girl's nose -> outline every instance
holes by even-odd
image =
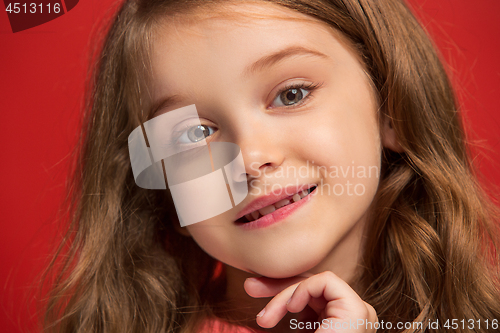
[[[239,147],[240,147],[245,165],[246,174],[247,178],[259,178],[263,173],[270,174],[280,166],[281,166],[284,160],[284,147],[281,147],[277,142],[273,140],[272,135],[267,135],[266,131],[252,131],[253,133],[247,135],[238,142]]]

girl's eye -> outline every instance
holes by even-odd
[[[204,125],[199,125],[188,128],[180,137],[179,136],[178,142],[183,144],[194,143],[200,141],[213,134],[215,131],[212,127]]]
[[[278,94],[272,104],[274,107],[289,106],[296,104],[302,101],[310,92],[309,90],[299,87],[293,87],[284,90]]]

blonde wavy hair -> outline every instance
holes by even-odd
[[[447,75],[432,43],[404,2],[396,0],[259,0],[277,4],[324,21],[344,35],[359,53],[378,95],[381,111],[390,118],[403,152],[384,151],[381,182],[376,198],[376,208],[359,281],[365,291],[361,297],[375,308],[380,320],[395,322],[458,319],[487,320],[500,319],[498,252],[498,228],[494,219],[500,215],[479,186],[471,160],[456,99]],[[217,6],[230,0],[127,0],[122,5],[108,28],[93,73],[87,101],[80,145],[69,192],[70,222],[66,236],[55,256],[45,280],[50,286],[43,325],[44,332],[177,332],[193,332],[203,317],[216,312],[216,300],[211,292],[217,261],[205,254],[191,238],[183,237],[174,231],[172,203],[166,192],[143,190],[135,185],[128,154],[127,138],[131,131],[148,118],[147,101],[141,100],[141,89],[147,76],[148,52],[156,28],[165,17]],[[499,332],[494,328],[475,329],[459,328],[455,332]]]

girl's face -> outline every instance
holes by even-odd
[[[217,217],[185,227],[191,236],[210,255],[229,265],[248,272],[276,278],[313,274],[328,268],[347,280],[356,266],[362,244],[364,225],[369,219],[370,207],[378,186],[381,151],[381,139],[378,123],[377,103],[371,86],[357,55],[332,28],[307,16],[276,5],[251,3],[234,5],[166,20],[155,36],[152,58],[153,72],[153,102],[166,101],[155,115],[195,103],[209,141],[234,142],[241,148],[250,184],[248,197],[233,209]],[[253,200],[261,198],[268,201],[270,191],[294,193],[312,186],[316,187],[312,193],[299,201],[272,212],[279,206]],[[259,209],[261,218],[251,223],[240,223],[247,218],[238,219],[242,212]]]

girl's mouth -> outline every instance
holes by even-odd
[[[249,223],[259,219],[267,215],[274,213],[275,211],[279,211],[284,210],[283,208],[298,202],[310,195],[316,188],[318,186],[313,186],[308,189],[298,192],[286,198],[280,200],[274,203],[259,209],[251,212],[236,220],[237,223]]]

